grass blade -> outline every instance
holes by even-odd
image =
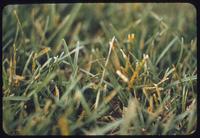
[[[110,123],[107,124],[107,125],[100,128],[97,128],[92,131],[93,132],[88,132],[88,135],[91,135],[89,134],[94,135],[104,135],[108,132],[115,129],[122,123],[123,119],[121,119],[114,122]]]
[[[57,42],[61,40],[68,32],[69,31],[71,26],[74,21],[76,16],[80,9],[82,5],[80,2],[79,4],[77,4],[73,7],[72,11],[71,11],[69,16],[66,16],[66,17],[63,21],[59,27],[51,36],[48,40],[47,45],[55,38],[56,35],[57,39],[55,40],[55,44],[57,44]]]
[[[56,75],[58,73],[53,72],[55,73],[52,73],[48,75],[47,76],[44,80],[40,85],[37,85],[39,86],[28,94],[28,97],[30,97],[34,94],[40,92],[40,90],[46,86]]]
[[[178,84],[182,82],[182,83],[185,82],[192,81],[197,79],[197,75],[192,75],[194,76],[186,77],[184,78],[179,81],[179,80],[176,81],[170,84],[163,89],[167,89],[177,85]]]
[[[155,64],[157,65],[167,52],[168,50],[169,52],[169,50],[178,39],[178,37],[175,37],[166,47],[162,52],[158,58]]]
[[[3,97],[3,101],[27,101],[31,98],[28,97],[22,96],[6,96],[8,97]]]

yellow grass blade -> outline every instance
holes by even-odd
[[[51,50],[49,47],[47,47],[43,49],[36,55],[35,59],[36,58],[38,58],[43,55],[47,53]]]
[[[148,58],[148,55],[144,55],[143,58],[144,59],[140,62],[139,63],[137,67],[136,65],[136,68],[132,76],[128,85],[129,90],[132,88],[135,82],[135,81],[137,78],[139,74],[139,73],[142,69],[142,67],[143,67],[145,63]]]
[[[115,90],[112,90],[110,94],[105,98],[105,103],[109,103],[117,93],[118,92],[114,89]]]
[[[70,134],[68,121],[64,115],[62,116],[58,119],[58,126],[60,130],[61,135],[66,136]]]

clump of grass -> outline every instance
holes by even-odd
[[[3,129],[6,134],[11,135],[130,135],[187,135],[195,132],[197,124],[197,63],[196,52],[197,48],[196,21],[196,12],[194,7],[189,4],[141,4],[137,3],[129,4],[55,4],[33,5],[10,5],[4,8],[3,13],[2,70],[3,88]]]

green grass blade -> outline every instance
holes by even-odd
[[[53,81],[53,79],[56,75],[58,73],[55,72],[53,73],[51,73],[48,75],[47,76],[41,84],[39,84],[37,88],[32,91],[28,94],[28,97],[30,97],[34,94],[40,92],[42,88],[44,88],[52,79]]]
[[[27,70],[29,64],[32,58],[34,52],[30,52],[32,53],[30,54],[28,59],[25,65],[23,70],[22,75],[24,75],[26,70]]]
[[[3,101],[27,101],[31,98],[28,97],[22,96],[6,96],[8,97],[3,97]]]
[[[179,57],[177,62],[177,66],[179,64],[182,58],[183,54],[184,43],[184,39],[182,37],[181,42],[181,48]]]
[[[178,37],[175,37],[166,47],[162,52],[156,61],[155,65],[156,64],[157,65],[164,56],[170,49],[175,43],[178,39]]]
[[[193,76],[186,77],[180,80],[181,81],[178,80],[174,82],[173,82],[164,88],[165,89],[167,89],[177,85],[178,84],[182,82],[182,83],[185,82],[192,81],[197,79],[197,75],[193,75]]]
[[[100,128],[98,128],[94,129],[91,133],[90,131],[89,134],[96,135],[104,135],[108,132],[115,129],[122,123],[123,119],[119,119],[119,120],[114,121],[116,122],[106,124],[106,125]]]

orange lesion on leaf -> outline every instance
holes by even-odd
[[[40,52],[35,55],[35,58],[38,58],[47,53],[52,49],[48,47],[44,47],[46,48],[43,48]]]
[[[134,84],[139,75],[139,74],[147,60],[149,58],[147,54],[146,56],[144,53],[143,57],[143,60],[139,62],[136,66],[136,68],[132,75],[130,80],[128,84],[129,91],[133,86]]]
[[[139,73],[140,73],[148,58],[148,55],[143,54],[143,59],[138,63],[135,69],[133,67],[130,62],[130,58],[128,54],[127,56],[124,51],[121,48],[120,51],[122,55],[125,60],[125,67],[121,66],[119,58],[117,54],[116,47],[117,49],[116,43],[114,47],[113,45],[112,52],[113,50],[111,57],[112,57],[112,61],[113,61],[116,72],[116,73],[124,82],[128,84],[128,89],[130,90],[133,86],[139,75]],[[135,34],[131,33],[133,34],[128,34],[128,42],[132,42],[135,38]],[[128,76],[128,72],[129,68],[131,70],[132,74],[129,80]]]
[[[49,52],[50,50],[51,52],[51,48],[47,47],[43,48],[40,52],[39,50],[39,53],[34,53],[32,60],[32,72],[35,72],[36,64],[36,59]]]
[[[132,42],[135,38],[135,34],[131,33],[133,34],[128,34],[128,42]]]
[[[147,109],[147,110],[149,113],[153,113],[154,109],[153,102],[153,97],[150,97],[149,106]]]
[[[157,108],[159,104],[159,103],[163,102],[161,100],[161,92],[163,89],[164,88],[160,87],[161,84],[169,79],[167,76],[167,74],[165,74],[161,80],[162,81],[160,81],[157,83],[153,83],[153,86],[147,86],[143,87],[143,92],[145,96],[149,102],[150,103],[152,104],[154,102]],[[149,111],[150,111],[151,108],[150,107],[146,110]]]
[[[32,73],[36,72],[35,71],[36,65],[36,59],[37,53],[34,53],[32,60]]]
[[[10,85],[19,86],[19,82],[24,80],[26,78],[24,76],[18,75],[16,73],[16,63],[17,65],[16,58],[16,50],[17,52],[16,47],[14,43],[13,48],[13,57],[12,55],[9,63],[9,83]]]

